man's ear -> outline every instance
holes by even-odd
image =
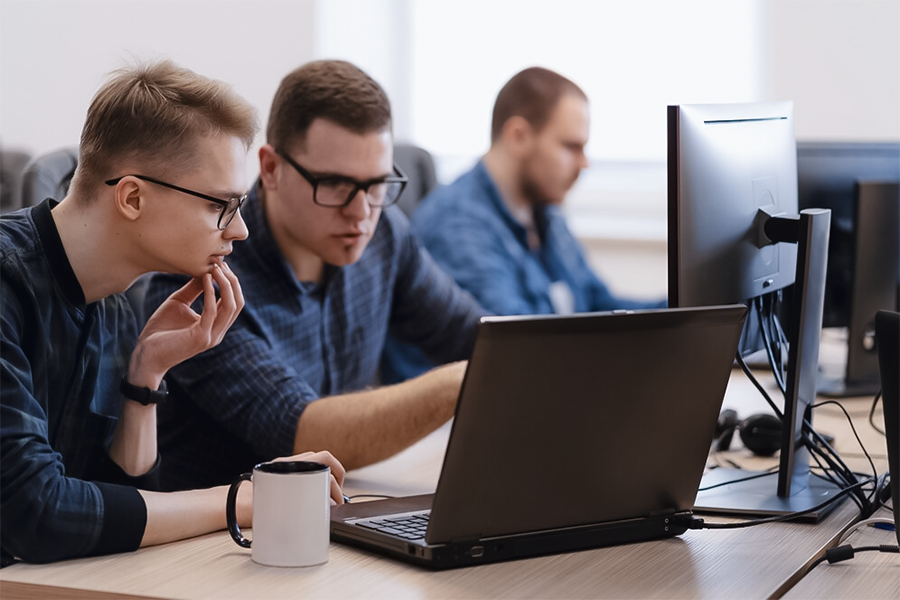
[[[277,189],[277,183],[278,179],[277,174],[282,162],[282,160],[271,144],[264,144],[258,151],[260,166],[260,178],[266,190],[273,190]]]
[[[501,133],[501,138],[504,144],[512,155],[516,157],[527,155],[531,148],[535,137],[534,131],[530,123],[523,116],[515,115],[507,119],[502,128]]]
[[[121,216],[127,220],[134,221],[138,219],[144,207],[143,188],[135,178],[127,176],[116,184],[113,191],[114,197],[114,202],[116,209]]]

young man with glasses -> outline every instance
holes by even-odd
[[[406,177],[392,162],[393,146],[390,104],[382,88],[358,68],[344,61],[317,61],[301,67],[284,78],[275,96],[267,130],[267,143],[259,150],[260,178],[242,209],[251,237],[236,248],[229,262],[241,279],[247,306],[220,345],[172,369],[167,376],[170,393],[178,397],[161,411],[160,446],[168,468],[163,485],[170,489],[223,483],[263,459],[325,446],[349,469],[386,459],[424,436],[451,418],[466,366],[462,359],[468,358],[481,308],[446,276],[420,247],[401,211],[393,205],[404,189]],[[374,380],[388,329],[400,338],[418,345],[438,363],[452,362],[403,385],[366,389]],[[154,307],[182,283],[175,277],[158,275],[150,283],[146,307]]]
[[[257,130],[255,110],[226,86],[165,61],[116,72],[92,99],[82,134],[79,161],[68,195],[60,202],[50,199],[0,218],[0,278],[2,282],[0,401],[0,538],[4,565],[18,558],[32,563],[131,550],[225,528],[226,487],[171,494],[157,492],[161,467],[157,447],[157,404],[168,400],[162,376],[174,365],[219,343],[244,305],[240,282],[224,260],[248,232],[239,212],[246,188],[246,154]],[[187,275],[187,282],[165,298],[141,331],[123,292],[143,273],[165,271]],[[333,495],[339,499],[343,468],[326,452],[309,457],[331,464],[336,477]],[[240,500],[241,521],[249,522],[249,495]]]

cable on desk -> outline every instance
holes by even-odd
[[[811,410],[832,404],[838,407],[844,414],[856,440],[863,452],[872,470],[872,480],[875,484],[869,497],[862,493],[862,487],[860,493],[853,495],[865,518],[869,516],[880,506],[880,499],[877,493],[878,473],[873,461],[867,450],[862,442],[849,414],[844,406],[838,402],[831,400],[810,405]],[[812,429],[811,424],[804,420],[804,430],[808,430],[817,440],[818,444],[806,444],[813,456],[819,455],[826,456],[813,446],[818,445],[827,450],[840,464],[843,470],[841,479],[847,482],[859,481],[854,473],[846,466],[836,451]]]
[[[854,558],[856,553],[863,552],[876,551],[886,553],[900,553],[900,546],[892,545],[867,546],[856,548],[849,545],[842,545],[828,550],[820,557],[813,562],[806,571],[807,574],[820,564],[826,561],[830,564],[833,564]]]
[[[829,400],[813,404],[810,408],[815,409],[823,406],[832,405],[836,405],[844,414],[858,444],[863,451],[868,461],[873,473],[877,476],[877,471],[872,459],[861,440],[850,415],[844,406],[838,402],[833,400]],[[837,453],[832,450],[836,456]]]
[[[867,497],[861,486],[856,485],[859,481],[856,475],[843,461],[840,456],[831,446],[826,439],[813,429],[809,419],[804,418],[802,427],[803,443],[809,450],[812,458],[830,481],[840,489],[849,488],[855,492],[851,497],[859,508],[864,518],[869,516],[878,506],[877,496],[873,504],[871,497]],[[741,355],[737,352],[736,359],[746,375],[767,402],[777,416],[783,421],[783,413],[775,404],[771,397],[755,376]],[[846,410],[837,402],[832,401],[815,405],[811,405],[810,409],[829,403],[833,403],[839,406],[847,418],[859,444],[873,469],[874,478],[866,481],[877,481],[874,465],[859,437]],[[767,316],[774,319],[775,315],[769,313],[769,308],[758,304],[757,309],[761,320],[765,322]],[[767,353],[774,372],[776,369],[774,351],[768,347]],[[782,335],[780,324],[776,324],[776,333]],[[772,342],[770,337],[766,344]]]
[[[848,537],[860,529],[872,525],[884,524],[892,526],[889,528],[892,532],[894,528],[894,521],[891,519],[878,517],[880,518],[872,518],[857,522],[847,527],[841,534],[837,543],[842,544],[846,541]]]

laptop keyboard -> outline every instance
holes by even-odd
[[[354,521],[354,525],[374,530],[405,539],[410,540],[423,539],[429,522],[430,512],[423,512],[411,513]]]

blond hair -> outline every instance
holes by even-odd
[[[124,68],[114,72],[94,97],[88,111],[81,138],[79,164],[72,184],[86,192],[102,184],[104,180],[124,175],[115,170],[124,163],[141,163],[153,174],[190,169],[197,159],[196,146],[201,138],[219,134],[234,136],[249,150],[258,131],[257,111],[226,83],[201,76],[168,60]]]

